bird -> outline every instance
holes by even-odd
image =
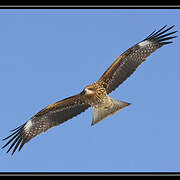
[[[149,56],[158,49],[165,45],[172,43],[173,42],[168,40],[178,37],[176,36],[170,36],[178,31],[169,31],[176,25],[167,28],[167,24],[158,30],[155,30],[151,33],[144,39],[131,47],[124,52],[116,58],[112,65],[104,72],[97,82],[86,86],[80,93],[70,97],[64,99],[54,103],[47,106],[32,117],[26,122],[22,125],[10,131],[11,133],[8,137],[4,138],[3,141],[8,139],[8,141],[2,148],[2,149],[12,143],[10,147],[8,148],[7,153],[13,148],[12,152],[12,156],[16,150],[20,151],[24,145],[36,136],[41,133],[45,132],[51,128],[59,125],[87,110],[87,109],[92,106],[93,116],[91,125],[93,126],[109,116],[132,104],[124,101],[116,100],[108,95],[117,88],[132,74],[136,71],[137,67],[146,60],[148,56]]]

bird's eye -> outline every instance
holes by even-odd
[[[88,88],[88,90],[93,91],[95,89],[91,88]]]

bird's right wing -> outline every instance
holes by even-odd
[[[49,129],[62,123],[83,112],[91,106],[85,103],[81,94],[80,94],[73,96],[57,102],[46,107],[39,112],[23,125],[13,130],[12,129],[13,133],[9,136],[3,139],[4,140],[11,138],[2,148],[6,147],[8,144],[12,142],[12,143],[7,152],[9,152],[13,146],[15,146],[12,153],[13,154],[16,150],[20,143],[19,151],[20,151],[24,144],[39,134],[48,130]]]

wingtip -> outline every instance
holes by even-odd
[[[164,25],[162,28],[157,31],[153,33],[144,40],[150,40],[155,41],[161,45],[169,44],[173,42],[171,41],[165,41],[168,40],[178,37],[176,36],[169,36],[171,35],[179,31],[176,31],[178,30],[172,32],[166,33],[167,32],[172,29],[175,25],[169,26],[171,27],[166,28],[167,26],[168,25]]]
[[[171,28],[175,27],[175,25],[173,25],[169,28]]]
[[[6,146],[2,146],[1,149],[4,149],[5,147]]]

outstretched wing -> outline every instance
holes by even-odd
[[[12,142],[12,143],[7,152],[8,152],[12,149],[13,145],[14,147],[12,154],[14,154],[19,145],[19,151],[20,151],[24,144],[39,134],[46,131],[51,128],[60,124],[83,112],[88,108],[90,107],[89,105],[85,103],[80,93],[77,95],[73,96],[60,101],[50,105],[43,109],[34,116],[31,119],[21,126],[11,131],[14,132],[9,136],[2,140],[5,140],[11,138],[2,148],[6,147],[6,146]]]
[[[145,61],[148,56],[162,46],[173,42],[169,41],[165,41],[176,37],[178,36],[168,36],[177,32],[177,31],[166,33],[168,31],[174,27],[175,26],[172,26],[164,30],[163,29],[167,26],[163,26],[160,30],[156,31],[153,31],[149,36],[139,43],[130,48],[117,58],[114,62],[105,72],[98,81],[106,90],[108,94],[112,92],[114,90],[131,75],[142,62]]]

